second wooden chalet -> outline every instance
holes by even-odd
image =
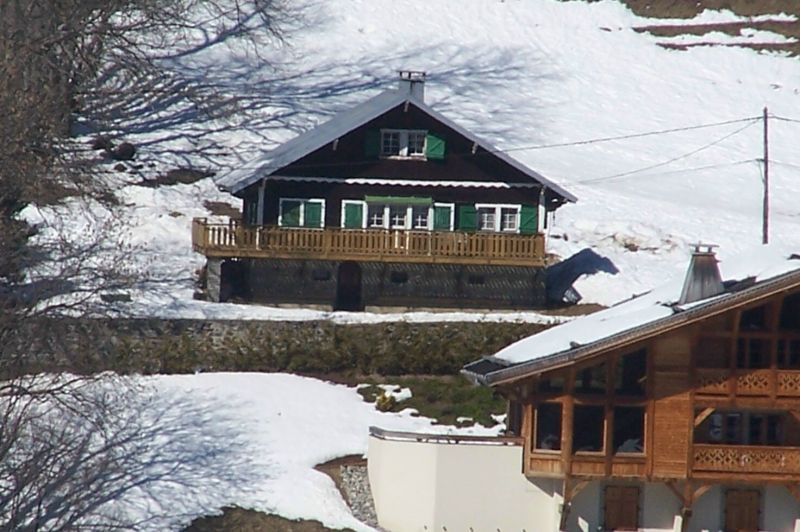
[[[398,90],[389,90],[295,138],[256,161],[223,177],[217,184],[243,200],[243,219],[217,223],[197,218],[193,224],[193,247],[208,258],[208,293],[213,300],[225,300],[232,297],[267,303],[315,304],[356,311],[367,306],[415,306],[521,308],[544,305],[545,293],[543,269],[547,262],[544,235],[547,213],[576,198],[561,187],[485,142],[427,105],[424,100],[424,72],[402,72]]]
[[[765,248],[738,263],[726,265],[727,280],[723,281],[711,250],[697,249],[686,278],[600,312],[546,330],[465,367],[465,373],[481,384],[492,386],[509,399],[508,435],[501,438],[459,438],[374,431],[370,441],[370,477],[381,527],[398,532],[405,530],[650,531],[797,532],[800,528],[800,257]]]

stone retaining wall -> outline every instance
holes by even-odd
[[[293,322],[271,321],[126,319],[62,319],[58,320],[31,320],[16,332],[16,349],[25,355],[27,370],[66,369],[79,372],[113,370],[124,373],[189,373],[199,371],[289,371],[308,374],[342,373],[415,374],[454,374],[467,362],[492,353],[512,342],[541,330],[547,326],[528,323],[425,323],[334,324],[328,321],[305,321]]]

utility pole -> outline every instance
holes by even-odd
[[[764,169],[763,176],[763,185],[764,189],[763,200],[762,242],[764,244],[768,244],[769,240],[769,172],[768,127],[768,110],[766,105],[763,110],[763,147],[764,151],[763,156]]]

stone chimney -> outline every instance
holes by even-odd
[[[694,244],[694,248],[678,304],[685,304],[709,298],[725,292],[718,266],[718,262],[713,249],[718,246],[698,243]]]
[[[399,73],[399,89],[401,92],[409,94],[419,101],[424,102],[424,85],[426,77],[426,72],[420,71],[401,70]]]

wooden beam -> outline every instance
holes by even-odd
[[[579,479],[574,479],[568,475],[564,477],[563,486],[563,501],[560,520],[559,531],[567,531],[567,522],[573,499],[589,484],[589,480]]]
[[[711,407],[707,407],[695,417],[694,422],[694,428],[696,428],[714,412],[715,408]]]
[[[788,483],[790,484],[786,484],[786,487],[799,503],[800,503],[800,486],[794,483]]]

